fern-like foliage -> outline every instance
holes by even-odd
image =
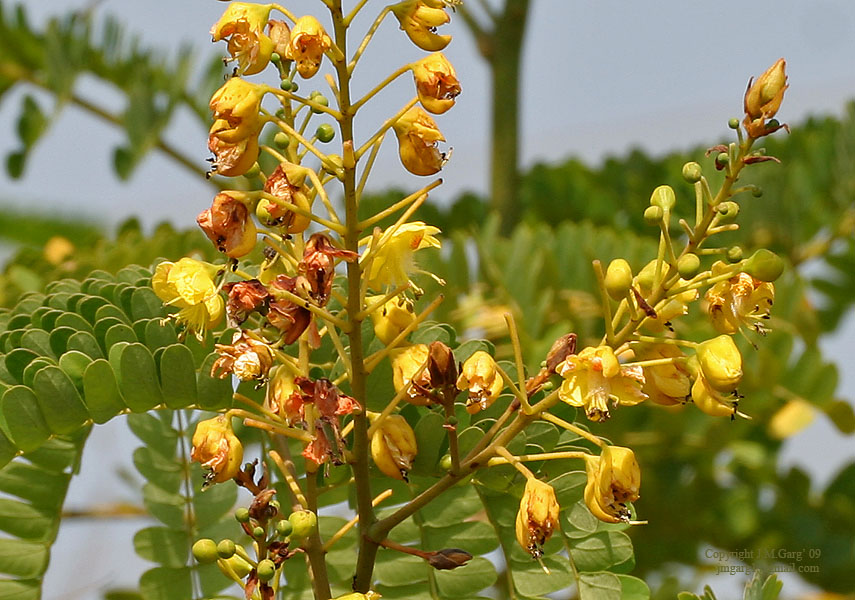
[[[9,517],[3,528],[14,537],[2,541],[6,550],[0,553],[0,571],[13,577],[0,582],[0,597],[40,598],[39,579],[47,564],[50,546],[56,535],[63,498],[90,426],[132,412],[131,427],[146,443],[146,452],[137,457],[136,465],[147,479],[145,505],[166,527],[142,530],[135,541],[139,554],[160,564],[144,576],[141,587],[144,598],[187,598],[176,594],[192,582],[206,595],[217,586],[206,575],[194,576],[187,560],[189,540],[202,531],[218,527],[234,501],[234,492],[214,492],[195,498],[187,484],[187,416],[179,433],[170,428],[167,421],[143,414],[152,409],[221,408],[233,402],[230,382],[209,377],[213,345],[195,342],[179,343],[174,327],[164,322],[165,310],[149,286],[150,272],[140,267],[126,267],[113,276],[99,271],[81,282],[67,279],[51,283],[44,294],[33,293],[23,296],[14,308],[0,314],[0,451],[0,489],[21,499],[5,500]]]

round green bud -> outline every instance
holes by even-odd
[[[773,118],[768,121],[766,125],[767,130],[768,129],[772,129],[779,128],[780,126],[780,122],[776,119]]]
[[[223,559],[231,568],[238,578],[242,579],[248,575],[252,571],[252,566],[244,559],[236,554],[228,559]]]
[[[739,128],[740,124],[740,123],[739,119],[735,118],[731,118],[728,122],[728,127],[735,130]]]
[[[197,562],[201,564],[210,564],[214,562],[219,558],[217,550],[217,544],[212,539],[204,538],[195,542],[192,547],[192,553]]]
[[[632,283],[633,274],[627,261],[621,258],[610,261],[605,274],[604,282],[606,290],[612,299],[617,300],[624,298]]]
[[[753,197],[758,198],[762,196],[763,194],[763,190],[761,187],[757,186],[753,186],[751,192]]]
[[[253,527],[252,534],[253,538],[260,540],[264,539],[266,536],[266,532],[264,528],[260,526]]]
[[[296,91],[296,86],[294,82],[287,78],[283,78],[280,82],[280,88],[284,91]]]
[[[716,156],[715,161],[716,165],[722,166],[728,164],[730,160],[729,154],[725,152],[721,152]]]
[[[296,93],[298,91],[299,87],[298,83],[295,81],[291,81],[291,86],[290,90],[292,93]]]
[[[643,215],[645,222],[649,225],[658,227],[662,221],[664,217],[664,213],[663,209],[659,206],[648,206],[645,210]]]
[[[660,185],[653,192],[650,199],[650,204],[653,206],[658,206],[665,210],[670,210],[676,204],[676,197],[673,189],[667,185]]]
[[[217,553],[220,558],[227,559],[234,555],[236,550],[236,546],[233,540],[227,539],[222,539],[217,546]]]
[[[446,422],[450,425],[454,426],[458,424],[458,420],[456,416],[452,415],[447,418]]]
[[[726,221],[732,221],[739,215],[739,206],[736,202],[730,201],[725,201],[716,206],[716,210],[721,216],[721,220]]]
[[[271,580],[274,577],[276,568],[274,562],[269,559],[262,559],[258,564],[257,569],[257,573],[259,580],[266,582]]]
[[[277,52],[273,52],[270,56],[270,61],[275,64],[280,62],[281,61],[281,57]]]
[[[288,519],[292,526],[292,537],[302,538],[307,536],[314,531],[317,526],[317,517],[314,512],[306,510],[292,512]]]
[[[448,454],[444,454],[439,463],[440,469],[447,471],[451,470],[453,464],[451,456]]]
[[[328,123],[323,123],[317,127],[315,135],[320,142],[327,143],[333,140],[335,136],[335,131],[332,125]]]
[[[701,180],[702,174],[702,167],[696,162],[686,162],[682,168],[682,175],[685,181],[693,184]]]
[[[772,282],[779,278],[784,269],[784,261],[774,253],[766,249],[759,249],[745,262],[745,271],[754,278],[764,282]]]
[[[284,132],[279,132],[275,134],[273,141],[274,143],[279,149],[285,149],[289,146],[290,142],[290,137]]]
[[[546,391],[550,391],[554,389],[555,385],[552,381],[548,380],[541,385],[541,390]]]
[[[250,520],[250,515],[248,509],[244,507],[241,507],[235,510],[235,517],[238,522],[242,523],[246,523]]]
[[[319,93],[309,99],[315,102],[315,103],[325,107],[329,107],[329,102],[327,98]],[[312,113],[319,114],[324,111],[319,109],[312,107]]]
[[[680,275],[683,279],[690,279],[696,275],[700,267],[700,259],[695,253],[687,253],[679,258],[677,262],[677,268]]]
[[[249,170],[244,173],[244,177],[249,178],[255,178],[260,174],[261,170],[259,163],[255,162]]]
[[[277,522],[275,526],[276,531],[278,535],[282,537],[286,537],[291,534],[293,528],[290,521],[284,519]]]
[[[743,249],[739,246],[733,246],[726,251],[726,258],[729,263],[733,264],[738,262],[742,260],[743,256]]]

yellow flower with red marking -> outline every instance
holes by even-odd
[[[717,282],[705,294],[711,321],[716,330],[725,334],[733,334],[746,326],[761,334],[768,333],[764,321],[769,319],[775,296],[774,283],[757,280],[747,273],[741,272],[727,280]],[[716,275],[716,265],[713,265],[713,275]]]
[[[532,477],[527,480],[515,522],[515,532],[517,541],[521,547],[535,558],[543,556],[543,547],[553,533],[559,526],[559,506],[554,489],[551,485]]]
[[[496,363],[492,356],[484,351],[478,351],[473,354],[463,363],[460,375],[456,383],[457,389],[469,391],[466,409],[470,414],[474,414],[489,407],[500,395],[504,387],[504,381]]]
[[[295,61],[298,73],[305,79],[313,77],[319,69],[325,52],[331,48],[332,41],[320,23],[315,17],[308,15],[299,18],[291,30],[289,42],[285,54],[285,58]]]
[[[454,69],[451,64],[441,52],[436,52],[412,64],[412,70],[419,100],[424,108],[428,111],[435,114],[442,114],[448,110],[454,105],[456,96],[460,94],[461,88]]]
[[[243,449],[239,439],[235,435],[232,428],[230,418],[223,415],[214,418],[202,421],[197,424],[192,440],[191,460],[200,463],[205,471],[205,486],[216,483],[227,481],[237,475],[240,469],[243,456]]]
[[[217,23],[212,27],[211,34],[214,42],[227,39],[228,50],[233,59],[238,62],[238,72],[242,74],[254,74],[260,72],[268,63],[273,50],[273,43],[269,37],[263,33],[272,5],[264,5],[240,2],[232,2]]]
[[[441,2],[421,0],[405,0],[390,7],[399,22],[401,28],[416,46],[426,51],[433,52],[444,49],[451,41],[451,35],[441,35],[436,33],[436,28],[449,22],[450,18],[444,9],[445,3]]]
[[[635,502],[640,496],[641,472],[633,451],[628,448],[616,446],[605,446],[599,458],[586,461],[587,481],[584,493],[585,503],[593,515],[600,520],[609,523],[629,522],[630,514],[628,503]]]
[[[606,346],[584,348],[579,354],[571,355],[557,367],[556,372],[565,379],[559,390],[559,398],[570,405],[584,408],[588,418],[593,421],[604,421],[610,417],[609,400],[615,405],[634,405],[643,401],[647,396],[642,390],[642,386],[645,381],[642,368],[637,366],[622,366],[611,348]]]
[[[435,121],[421,107],[413,106],[395,122],[393,126],[399,145],[399,157],[404,167],[411,173],[421,176],[428,176],[439,172],[447,160],[447,154],[439,151],[437,143],[445,140]]]

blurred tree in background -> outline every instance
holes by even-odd
[[[713,420],[689,407],[627,411],[593,433],[619,437],[635,447],[645,471],[643,506],[650,525],[632,529],[638,576],[660,575],[653,598],[670,598],[710,566],[702,551],[709,546],[734,551],[784,547],[820,549],[820,569],[800,576],[824,590],[844,594],[855,588],[855,462],[850,462],[824,490],[812,489],[810,475],[797,467],[780,473],[776,462],[783,442],[814,416],[830,419],[843,434],[855,431],[851,401],[839,397],[836,368],[820,350],[818,340],[834,332],[855,301],[855,104],[839,119],[828,118],[793,124],[791,135],[765,139],[766,153],[781,160],[785,168],[769,164],[751,170],[746,181],[764,193],[742,204],[741,227],[745,255],[762,246],[781,254],[790,266],[780,282],[770,334],[758,350],[745,352],[747,380],[740,389],[753,420]],[[527,356],[544,356],[554,338],[574,330],[584,345],[600,339],[602,317],[590,260],[625,257],[636,272],[657,253],[642,215],[652,189],[668,183],[678,192],[677,213],[684,217],[694,210],[693,192],[680,176],[682,164],[701,155],[703,148],[653,159],[637,151],[594,168],[572,159],[519,172],[517,164],[519,64],[529,2],[506,0],[501,8],[459,9],[492,73],[493,148],[490,198],[467,194],[444,208],[425,204],[413,217],[438,225],[445,234],[445,250],[425,260],[423,266],[446,279],[444,294],[453,299],[435,313],[437,320],[451,322],[465,335],[491,339],[504,359],[512,354],[499,315],[511,311],[527,335],[521,340]],[[77,14],[51,21],[42,32],[30,26],[20,6],[0,5],[0,95],[18,85],[50,92],[59,106],[74,105],[118,127],[126,139],[114,152],[114,169],[127,178],[148,152],[160,152],[196,173],[205,169],[164,142],[162,134],[180,107],[207,123],[207,100],[222,78],[219,58],[203,64],[181,51],[177,62],[125,43],[122,28],[113,20],[96,36],[86,15]],[[147,236],[131,221],[110,236],[87,224],[23,213],[6,215],[0,225],[0,237],[21,247],[0,274],[0,307],[14,307],[25,292],[41,292],[64,277],[81,279],[94,269],[116,274],[128,264],[150,265],[158,256],[174,260],[188,254],[213,255],[201,233],[162,226]],[[27,157],[59,110],[46,110],[29,94],[23,101],[18,122],[19,150],[6,157],[7,174],[16,178],[27,168]],[[83,73],[113,84],[126,95],[126,110],[114,114],[75,95],[75,83]],[[682,336],[701,339],[711,328],[699,317]],[[391,191],[366,201],[366,212],[382,204],[402,195]],[[48,245],[58,235],[70,245]],[[704,168],[712,172],[712,157]]]

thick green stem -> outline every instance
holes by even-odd
[[[360,541],[353,589],[364,594],[370,588],[378,544],[366,534],[376,520],[372,499],[368,466],[368,421],[364,410],[354,416],[353,444],[350,462],[354,477],[359,521]],[[347,264],[347,303],[345,309],[351,324],[348,334],[352,370],[350,374],[351,394],[363,408],[366,404],[365,384],[366,372],[361,331],[362,309],[360,300],[361,270],[359,263],[355,261]],[[358,253],[358,242],[361,232],[359,225],[356,171],[356,164],[344,159],[343,178],[345,218],[344,248]],[[344,156],[353,156],[354,141],[353,122],[356,110],[351,101],[350,92],[350,75],[345,56],[335,64],[339,90],[340,125]],[[342,10],[342,0],[333,0],[330,8],[337,46],[346,52],[347,27]]]

